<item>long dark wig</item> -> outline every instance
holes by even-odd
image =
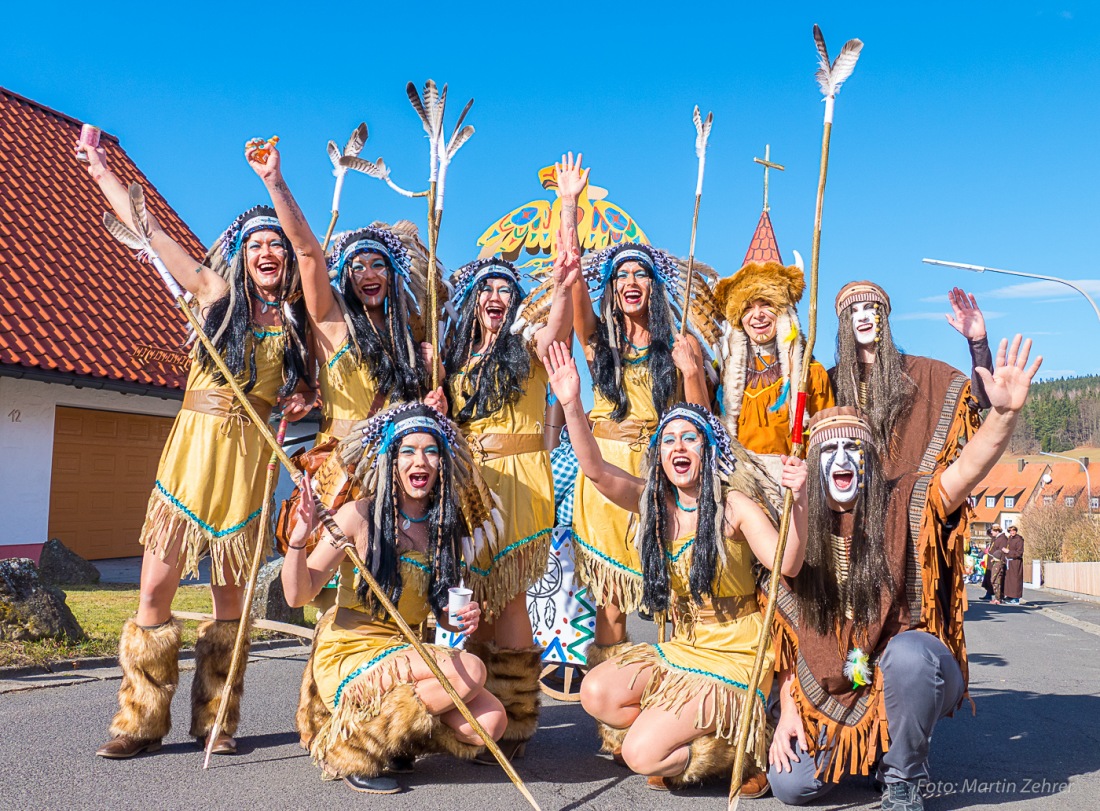
[[[276,218],[275,210],[269,206],[255,206],[239,216],[208,253],[204,263],[228,281],[228,290],[207,308],[203,330],[225,361],[230,372],[238,378],[247,371],[248,378],[242,388],[247,393],[255,386],[257,375],[255,360],[256,340],[252,332],[257,328],[252,319],[251,298],[258,295],[246,267],[246,251],[239,243],[244,242],[239,235],[242,227],[248,220],[259,216]],[[286,248],[286,263],[279,295],[285,340],[283,360],[283,383],[278,393],[280,397],[291,395],[307,373],[307,321],[297,258],[281,229],[273,226],[261,229],[275,231],[283,238]],[[196,347],[196,359],[203,369],[214,373],[215,383],[227,383],[201,342]]]
[[[675,487],[668,479],[661,464],[660,439],[661,425],[648,452],[646,483],[640,507],[639,544],[643,575],[642,605],[650,612],[666,611],[669,605],[671,553],[668,535],[670,524],[667,505],[668,497],[675,494]],[[689,586],[692,599],[697,605],[706,597],[713,597],[719,557],[724,557],[722,482],[717,473],[716,451],[707,430],[701,426],[708,423],[709,413],[696,404],[678,403],[675,408],[695,412],[700,417],[697,424],[704,439],[701,459],[697,525],[689,574]]]
[[[836,368],[833,382],[837,406],[849,406],[859,409],[870,426],[877,446],[888,454],[896,426],[912,406],[916,385],[905,371],[903,355],[893,340],[888,317],[879,303],[874,304],[878,321],[878,330],[875,357],[867,381],[867,409],[862,408],[859,393],[860,371],[858,348],[851,322],[853,303],[846,306],[840,314],[836,346]]]
[[[811,448],[807,456],[808,517],[808,535],[803,566],[792,582],[802,621],[824,636],[845,625],[847,610],[851,611],[854,628],[857,634],[879,620],[884,600],[893,601],[892,578],[885,554],[886,520],[889,485],[883,473],[877,450],[865,441],[862,446],[863,485],[857,497],[852,514],[853,530],[848,553],[848,578],[842,587],[833,554],[832,539],[839,515],[828,504],[821,460],[821,445]]]
[[[384,307],[386,326],[380,333],[369,317],[363,303],[353,288],[352,275],[349,267],[342,268],[338,279],[338,290],[343,299],[345,318],[348,327],[350,348],[358,364],[364,364],[376,382],[379,391],[388,393],[396,401],[419,399],[424,393],[425,372],[421,354],[413,341],[404,306],[399,303],[401,292],[393,257],[388,253],[368,249],[362,252],[379,252],[387,264],[387,295]],[[351,232],[348,242],[369,238],[382,243],[382,235],[372,227]],[[351,262],[356,254],[346,259],[346,265]]]
[[[609,417],[618,422],[625,418],[629,409],[628,395],[622,379],[624,359],[629,343],[626,337],[626,317],[618,303],[614,288],[613,270],[601,294],[599,324],[591,342],[593,353],[592,376],[595,389],[615,406]],[[651,382],[651,395],[657,414],[663,414],[672,405],[676,392],[676,370],[672,357],[674,326],[666,288],[659,278],[651,261],[650,270],[652,275],[648,311],[648,327],[650,334],[647,363]]]
[[[440,462],[437,479],[430,495],[430,503],[427,515],[429,580],[427,597],[432,610],[438,619],[447,612],[448,590],[460,583],[461,542],[463,521],[454,480],[453,461],[445,446],[446,440],[432,433],[440,443]],[[364,559],[382,590],[396,606],[399,602],[404,585],[400,572],[398,545],[401,489],[398,470],[398,451],[402,437],[395,437],[387,452],[377,457],[379,466],[377,486],[371,511],[373,518],[369,547]],[[357,595],[367,614],[373,619],[384,618],[385,611],[363,580],[357,585]],[[400,419],[423,416],[438,421],[439,415],[428,406],[419,405],[401,412]]]
[[[475,362],[465,373],[473,380],[473,388],[463,407],[455,416],[455,422],[461,425],[474,419],[487,417],[516,402],[524,394],[531,371],[530,354],[521,334],[512,334],[511,329],[523,298],[523,292],[515,278],[502,272],[480,279],[467,294],[462,302],[456,330],[445,357],[445,367],[449,386],[456,376],[462,374],[474,348],[482,339],[482,328],[477,316],[478,300],[481,292],[486,291],[490,279],[503,279],[509,282],[512,291],[511,298],[500,329],[488,352]],[[460,270],[456,276],[464,272],[473,273],[490,264],[500,264],[500,259],[485,259],[471,264]]]

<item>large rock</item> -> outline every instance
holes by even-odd
[[[303,608],[292,608],[287,605],[281,581],[282,557],[278,557],[264,565],[259,572],[251,612],[253,617],[288,623],[302,626],[306,625]]]
[[[0,561],[0,639],[16,641],[32,641],[50,637],[80,641],[86,639],[86,635],[67,605],[64,594],[59,590],[43,583],[33,561],[25,558],[14,558]]]
[[[52,539],[43,546],[38,566],[39,575],[45,583],[52,585],[86,585],[98,583],[100,579],[100,572],[94,565],[66,547],[60,540]]]

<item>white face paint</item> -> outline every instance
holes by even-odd
[[[822,485],[830,501],[835,503],[842,510],[850,509],[856,500],[863,479],[861,460],[862,452],[857,440],[845,438],[824,441],[820,447],[820,461]]]
[[[856,342],[861,345],[872,345],[879,335],[878,312],[878,305],[874,302],[858,302],[853,305],[851,317],[854,334]]]

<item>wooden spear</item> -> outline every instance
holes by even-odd
[[[863,45],[859,39],[848,40],[835,61],[830,63],[824,39],[819,27],[815,24],[813,33],[819,56],[819,67],[816,76],[825,99],[824,125],[812,247],[807,336],[792,428],[792,455],[801,456],[804,448],[803,419],[813,349],[816,341],[820,243],[824,192],[826,183],[835,97],[842,84],[852,74]],[[770,634],[775,615],[779,584],[794,500],[793,491],[786,490],[784,499],[775,556],[771,567],[766,610],[752,670],[746,689],[747,702],[737,722],[736,755],[728,801],[728,811],[735,811],[739,801],[750,726],[753,714],[750,709],[762,674],[765,652],[770,642]]]
[[[108,212],[104,216],[105,225],[112,235],[128,246],[138,250],[150,260],[175,298],[176,302],[234,394],[242,408],[256,427],[261,437],[297,484],[302,475],[271,431],[270,426],[259,415],[184,298],[183,291],[152,247],[148,232],[142,188],[136,182],[129,189],[133,220],[137,234]],[[402,634],[427,665],[466,721],[478,735],[531,806],[537,811],[541,809],[491,735],[485,730],[439,667],[433,655],[428,651],[371,574],[352,543],[340,529],[332,515],[314,494],[314,502],[322,523],[338,546],[344,550],[375,597],[398,626]]]
[[[330,140],[327,145],[327,152],[334,167],[333,171],[336,181],[333,196],[330,221],[323,241],[322,252],[327,250],[339,215],[340,199],[345,178],[349,165],[341,161],[347,157],[357,158],[369,136],[367,125],[363,122],[358,125],[349,138],[342,152],[337,146],[335,142]]]

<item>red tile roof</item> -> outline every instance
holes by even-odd
[[[1073,497],[1079,500],[1083,498],[1086,488],[1086,477],[1085,472],[1080,465],[1068,462],[1052,464],[1050,468],[1052,482],[1043,485],[1041,492],[1042,497],[1052,496],[1057,504],[1063,504],[1065,496]],[[1100,467],[1095,472],[1091,469],[1091,460],[1088,466],[1089,470],[1088,483],[1091,487],[1091,494],[1095,497],[1100,496]]]
[[[742,264],[746,264],[750,262],[775,262],[782,263],[781,255],[779,251],[770,217],[766,208],[762,213],[759,221]]]
[[[0,87],[0,164],[4,187],[0,200],[0,373],[13,367],[68,376],[97,378],[108,383],[183,390],[187,373],[178,356],[186,338],[186,324],[154,269],[135,260],[130,250],[114,240],[103,227],[102,214],[108,207],[99,190],[72,154],[82,123]],[[125,185],[135,181],[144,187],[147,204],[168,233],[197,258],[206,253],[198,239],[127,156],[114,136],[102,134],[110,165]]]
[[[996,522],[1001,512],[1006,511],[1021,512],[1033,497],[1041,483],[1041,478],[1049,466],[1044,463],[1029,463],[1019,472],[1017,460],[997,463],[987,476],[975,488],[971,494],[975,501],[973,521],[987,523]],[[1014,497],[1016,501],[1014,507],[1005,507],[1004,497]],[[985,500],[988,496],[996,499],[995,507],[985,507]]]

